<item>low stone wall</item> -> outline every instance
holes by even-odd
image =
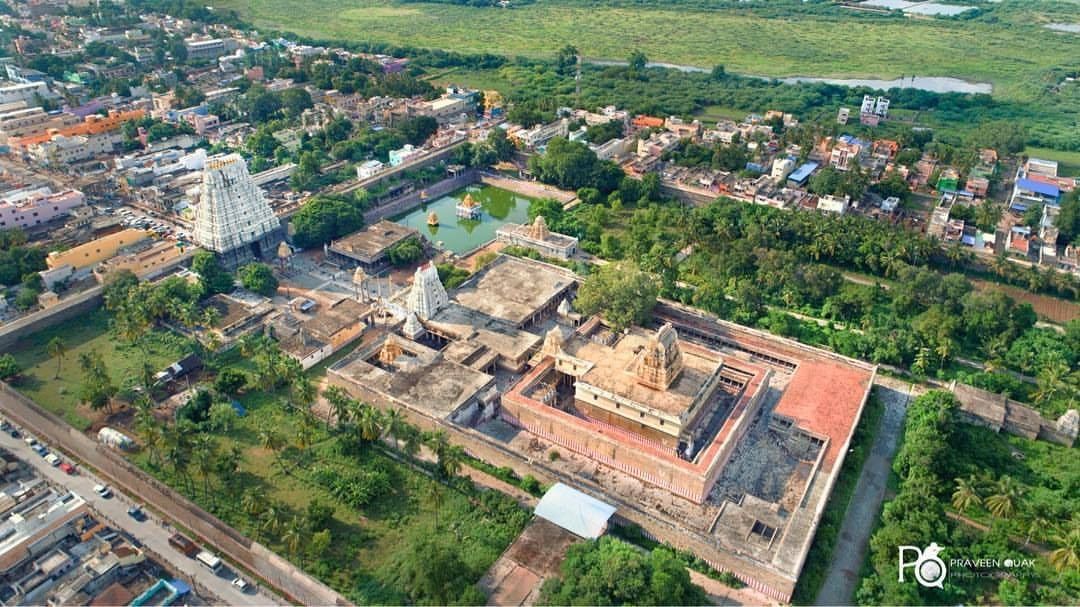
[[[440,420],[435,420],[401,402],[389,400],[339,376],[331,369],[328,375],[329,383],[346,389],[351,396],[384,410],[397,406],[408,422],[423,430],[443,429],[452,443],[461,446],[469,455],[496,466],[512,468],[519,476],[531,475],[544,484],[563,482],[617,507],[617,516],[624,521],[638,525],[652,538],[680,549],[686,550],[702,558],[718,571],[728,571],[755,589],[781,601],[789,601],[795,586],[795,581],[763,569],[758,565],[722,549],[700,532],[684,527],[676,521],[658,515],[641,504],[629,502],[609,492],[593,481],[579,476],[567,474],[553,467],[544,458],[533,458],[527,453],[512,451],[487,435]]]
[[[661,183],[660,191],[663,194],[674,197],[694,205],[706,205],[712,203],[722,195],[702,190],[693,189],[671,182],[666,181]]]
[[[427,200],[434,200],[449,193],[477,182],[478,178],[476,171],[468,171],[455,177],[451,177],[408,193],[391,200],[384,204],[365,212],[364,219],[366,224],[370,225],[380,220],[408,212],[420,206],[422,202],[420,195],[422,191],[427,192]]]
[[[6,350],[12,348],[21,340],[37,332],[86,313],[95,309],[101,305],[103,301],[102,287],[96,286],[84,292],[63,299],[53,306],[33,313],[0,327],[0,350]]]
[[[128,494],[136,496],[195,534],[203,542],[212,546],[227,557],[258,576],[292,600],[302,604],[333,605],[350,605],[344,597],[243,535],[166,485],[142,471],[113,450],[98,443],[70,426],[6,384],[0,382],[0,407],[12,420],[73,457],[92,467]]]

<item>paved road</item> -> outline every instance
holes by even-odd
[[[78,475],[71,476],[51,466],[29,448],[23,439],[12,438],[8,433],[0,433],[0,446],[7,449],[36,469],[37,473],[54,484],[65,487],[82,497],[96,510],[143,544],[166,560],[163,564],[188,576],[216,596],[203,598],[212,603],[218,602],[233,605],[269,605],[280,604],[280,599],[268,596],[264,591],[244,593],[230,583],[235,574],[226,566],[216,575],[193,559],[187,557],[168,545],[168,539],[173,531],[163,525],[159,519],[152,516],[143,522],[136,521],[127,515],[127,510],[134,502],[127,496],[119,494],[113,487],[114,496],[108,499],[102,498],[93,491],[94,485],[105,483],[81,467]]]
[[[907,405],[912,395],[910,384],[889,378],[878,376],[876,384],[880,397],[885,405],[885,410],[870,453],[865,462],[847,511],[825,580],[816,599],[815,605],[851,605],[872,531],[881,510],[892,460],[897,448],[898,439],[902,430]]]

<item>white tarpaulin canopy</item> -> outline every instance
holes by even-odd
[[[535,509],[535,515],[545,519],[583,538],[596,539],[606,531],[608,521],[615,511],[615,507],[561,483],[556,483],[545,494]]]

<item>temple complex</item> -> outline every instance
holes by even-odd
[[[254,259],[270,260],[274,258],[279,244],[283,241],[284,231],[279,220],[248,173],[246,161],[238,154],[217,155],[207,159],[201,182],[199,203],[196,209],[193,235],[196,244],[217,254],[226,267],[235,268]]]
[[[730,323],[668,301],[659,303],[649,324],[616,332],[599,316],[582,316],[572,309],[579,278],[562,267],[503,254],[448,293],[431,263],[417,269],[410,287],[384,304],[399,319],[329,369],[328,382],[377,407],[399,407],[412,422],[429,429],[439,428],[476,457],[548,480],[572,481],[575,487],[617,507],[616,519],[636,523],[655,537],[691,552],[778,601],[789,601],[873,382],[876,367]]]

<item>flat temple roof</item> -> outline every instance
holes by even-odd
[[[380,221],[364,229],[345,236],[340,239],[331,242],[330,248],[336,252],[347,256],[368,259],[373,259],[388,248],[410,237],[419,236],[419,232],[415,229],[386,220]]]
[[[396,339],[406,352],[394,362],[399,366],[394,370],[388,370],[368,362],[369,358],[378,355],[379,349],[387,340],[383,338],[370,347],[355,352],[332,367],[331,371],[344,379],[420,410],[437,419],[444,419],[495,381],[491,376],[451,361],[421,345],[401,339]]]
[[[451,298],[466,307],[520,326],[545,305],[575,282],[574,275],[570,272],[548,264],[501,254],[491,263],[455,290]]]

